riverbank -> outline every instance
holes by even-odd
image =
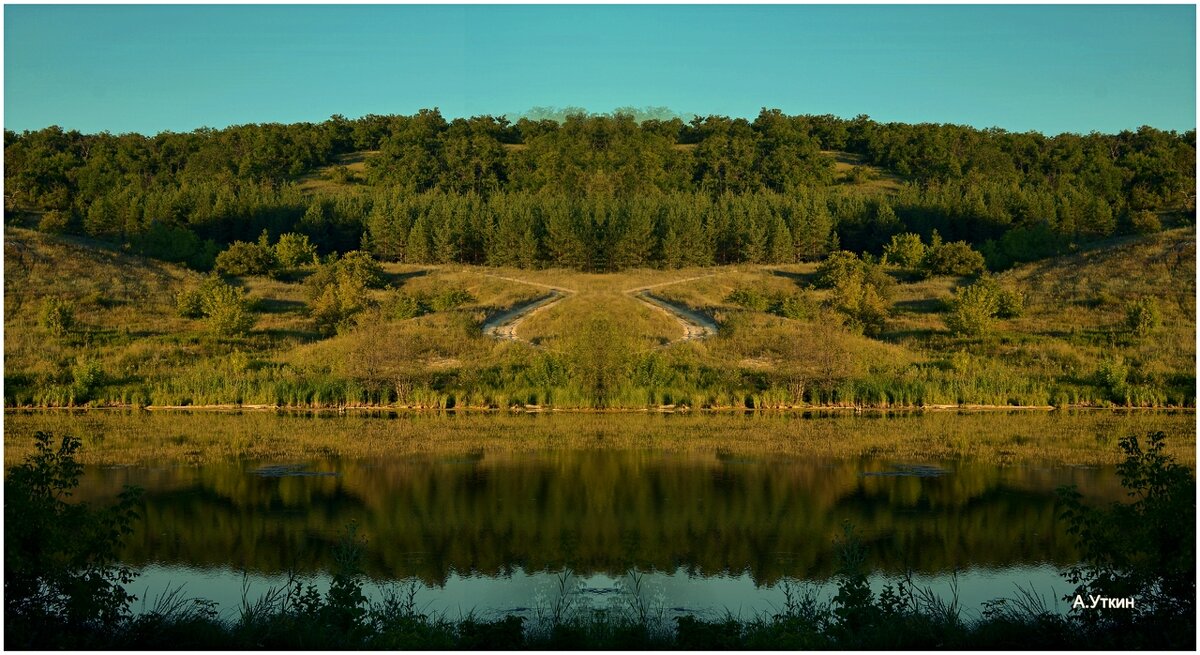
[[[1195,466],[1195,415],[1191,412],[1122,411],[952,412],[784,412],[601,413],[597,412],[383,412],[173,411],[96,411],[5,412],[5,466],[32,452],[32,435],[39,430],[84,438],[81,462],[101,465],[180,464],[243,459],[262,460],[325,457],[357,458],[412,454],[517,453],[562,448],[649,449],[702,455],[835,458],[886,457],[915,462],[970,460],[1008,464],[1031,463],[1080,466],[1111,464],[1120,459],[1114,444],[1123,436],[1161,430],[1169,434],[1169,451],[1180,461]]]

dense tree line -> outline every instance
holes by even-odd
[[[86,135],[53,127],[33,132],[5,132],[5,209],[41,211],[41,228],[129,242],[145,253],[206,268],[224,245],[261,234],[304,233],[324,254],[368,247],[381,257],[416,262],[470,262],[527,266],[558,265],[599,270],[645,265],[668,266],[738,262],[784,262],[815,258],[835,248],[880,254],[891,236],[908,232],[970,242],[984,252],[993,268],[1052,254],[1072,242],[1155,228],[1155,211],[1194,207],[1195,131],[1180,134],[1146,127],[1113,135],[1045,135],[950,125],[879,123],[865,117],[789,116],[766,108],[753,120],[715,116],[635,119],[632,114],[594,115],[570,113],[558,120],[482,116],[448,121],[435,109],[408,116],[333,117],[322,123],[248,125],[187,133]],[[337,194],[303,194],[295,179],[354,151],[368,151],[366,186],[344,186]],[[906,180],[897,194],[865,193],[835,176],[831,150],[847,151]]]
[[[433,191],[420,194],[381,194],[374,199],[366,221],[366,247],[380,258],[415,263],[441,263],[462,262],[503,266],[559,266],[590,270],[609,270],[658,265],[670,267],[735,263],[784,263],[821,258],[836,243],[832,218],[822,193],[779,194],[771,192],[713,197],[697,192],[616,197],[543,195],[525,192],[463,195]]]

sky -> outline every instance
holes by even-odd
[[[879,121],[955,123],[1052,134],[1120,131],[1144,125],[1183,131],[1196,127],[1196,6],[1046,6],[680,5],[516,6],[491,5],[237,6],[54,6],[8,5],[4,8],[4,128],[18,131],[56,125],[85,132],[152,133],[247,123],[321,121],[332,115],[407,114],[437,106],[447,118],[485,114],[518,114],[532,107],[581,107],[600,113],[619,107],[666,106],[681,114],[755,117],[763,106],[794,114],[868,115]]]

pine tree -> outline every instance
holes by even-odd
[[[418,214],[407,239],[404,259],[405,263],[431,263],[433,259],[432,241],[430,232],[429,217],[427,212],[422,211]]]
[[[783,218],[776,214],[772,216],[772,225],[769,243],[769,250],[768,263],[794,263],[795,251],[791,234]]]

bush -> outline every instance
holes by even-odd
[[[185,318],[207,318],[210,331],[220,336],[236,336],[244,334],[253,327],[254,318],[250,310],[245,291],[229,284],[214,274],[206,277],[198,287],[180,292],[176,298],[177,311]]]
[[[757,311],[764,312],[768,310],[771,304],[771,299],[764,293],[756,289],[741,287],[734,290],[726,297],[725,301],[753,311]]]
[[[985,263],[983,255],[973,249],[966,242],[936,243],[935,239],[935,244],[929,247],[921,264],[922,268],[927,275],[971,275],[983,271]]]
[[[187,318],[201,318],[203,315],[203,307],[204,295],[201,290],[197,289],[184,289],[176,295],[176,310],[180,317]]]
[[[1115,503],[1104,509],[1086,507],[1074,487],[1059,489],[1063,518],[1069,523],[1069,532],[1077,536],[1082,553],[1081,563],[1068,571],[1068,581],[1078,585],[1073,595],[1066,597],[1097,595],[1116,599],[1133,598],[1133,607],[1108,611],[1087,610],[1076,617],[1086,622],[1116,628],[1145,622],[1158,625],[1185,643],[1194,638],[1196,585],[1195,532],[1195,476],[1190,468],[1163,454],[1165,434],[1157,432],[1146,435],[1149,447],[1144,451],[1136,435],[1123,438],[1119,443],[1127,458],[1118,467],[1121,483],[1134,501],[1130,503]],[[1137,631],[1148,632],[1145,623]],[[1148,641],[1157,638],[1146,633]]]
[[[997,291],[997,310],[996,317],[1006,319],[1016,318],[1022,315],[1024,311],[1025,299],[1024,294],[1017,289],[999,288]]]
[[[218,287],[228,286],[221,278],[214,274],[207,275],[198,287],[185,289],[176,295],[176,305],[178,314],[185,318],[200,318],[205,316],[205,303],[207,298],[213,294]]]
[[[367,289],[380,287],[383,283],[383,271],[379,264],[370,254],[360,251],[352,251],[339,258],[335,253],[325,263],[318,265],[317,269],[307,282],[310,296],[309,309],[319,331],[326,336],[334,334],[339,330],[353,325],[356,315],[372,304],[367,296]]]
[[[72,221],[69,213],[56,210],[51,210],[45,212],[39,220],[38,225],[38,230],[42,232],[57,234],[67,233],[70,230]]]
[[[281,235],[274,247],[274,253],[279,267],[292,268],[313,264],[317,255],[316,247],[310,241],[307,235],[295,233],[286,233]]]
[[[382,288],[384,280],[382,266],[366,251],[350,251],[343,255],[337,264],[338,268],[346,273],[355,283],[367,288]]]
[[[1128,379],[1129,369],[1124,360],[1119,354],[1103,359],[1098,366],[1095,376],[1095,383],[1106,392],[1110,400],[1120,403],[1125,401],[1128,389]]]
[[[1130,224],[1133,232],[1137,234],[1148,234],[1158,232],[1162,230],[1162,225],[1160,220],[1155,212],[1147,210],[1135,212],[1130,216]]]
[[[781,297],[772,309],[772,313],[774,313],[785,318],[796,320],[805,320],[810,319],[816,314],[816,306],[804,294],[798,293]]]
[[[123,536],[130,534],[133,521],[137,518],[138,490],[126,487],[115,507],[96,511],[84,503],[70,503],[66,500],[77,486],[83,467],[74,460],[81,443],[77,437],[63,437],[56,450],[48,433],[38,432],[35,436],[37,452],[9,471],[4,483],[5,570],[4,583],[6,648],[40,646],[49,640],[73,637],[86,644],[87,634],[113,628],[128,615],[128,603],[134,598],[121,586],[132,582],[133,572],[117,562]]]
[[[884,255],[888,263],[905,268],[916,268],[920,266],[925,256],[927,248],[918,235],[913,233],[904,233],[891,236],[890,242],[884,247]]]
[[[325,286],[338,281],[339,277],[345,277],[362,288],[382,288],[384,284],[383,270],[377,261],[366,251],[351,251],[340,257],[335,253],[330,256],[325,263],[318,265],[317,270],[307,279],[313,296],[320,294]]]
[[[233,276],[264,275],[271,273],[277,265],[276,253],[266,242],[266,232],[257,243],[252,243],[236,241],[216,257],[215,270],[221,274]]]
[[[1129,305],[1126,312],[1125,325],[1132,333],[1139,337],[1146,337],[1161,325],[1161,313],[1154,298],[1146,297],[1138,300]]]
[[[950,302],[950,312],[946,319],[947,327],[954,333],[975,336],[982,335],[990,330],[993,319],[999,310],[999,301],[996,291],[991,285],[977,283],[956,290],[954,299]]]
[[[241,336],[252,328],[255,321],[247,303],[245,291],[227,284],[213,285],[203,299],[202,311],[207,319],[209,330],[219,336]]]
[[[860,330],[867,335],[876,336],[883,331],[889,308],[891,293],[896,283],[880,264],[867,255],[860,259],[852,253],[841,251],[831,254],[819,267],[817,273],[818,286],[833,288],[832,306],[847,317],[849,326]]]
[[[824,288],[834,288],[861,270],[863,264],[854,253],[846,251],[834,251],[818,266],[816,282],[817,286]]]
[[[142,255],[173,262],[183,263],[197,270],[207,270],[213,267],[214,262],[220,250],[213,240],[203,240],[193,232],[183,227],[167,225],[159,221],[154,221],[145,232],[132,237],[131,244],[134,251]]]
[[[70,389],[72,404],[83,404],[91,400],[97,388],[101,386],[105,377],[101,365],[96,361],[80,357],[72,369],[72,383]]]
[[[317,289],[309,304],[309,310],[318,330],[322,335],[329,336],[354,325],[357,315],[370,305],[365,287],[348,272],[340,271],[334,280]]]
[[[39,314],[39,325],[57,336],[64,336],[73,330],[76,324],[73,310],[70,304],[55,297],[48,297],[43,302]]]
[[[385,308],[385,314],[392,318],[404,320],[418,317],[427,313],[429,309],[421,297],[398,291],[396,291],[390,299]]]
[[[357,174],[346,166],[334,166],[325,173],[324,177],[333,183],[343,185],[354,184],[362,181]]]
[[[429,300],[429,306],[434,311],[446,311],[474,301],[474,297],[467,291],[461,288],[449,288],[441,291],[432,295]]]

